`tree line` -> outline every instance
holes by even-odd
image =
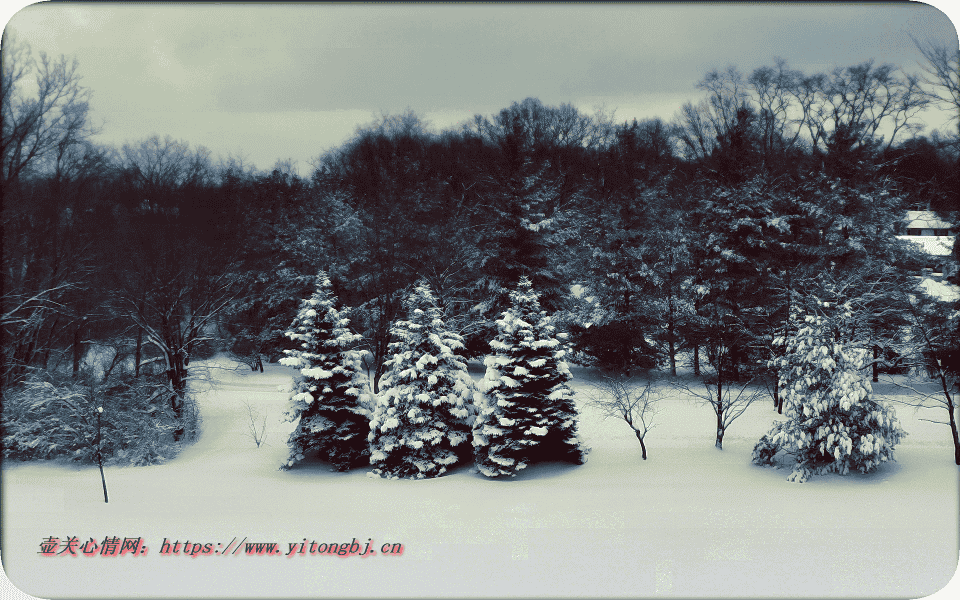
[[[942,47],[916,42],[928,61],[918,77],[872,61],[811,75],[792,68],[782,59],[744,75],[735,67],[707,73],[697,85],[706,98],[681,106],[672,121],[656,118],[619,123],[602,110],[590,115],[568,104],[549,106],[534,97],[437,133],[413,111],[379,117],[339,146],[318,156],[309,175],[301,178],[287,162],[262,172],[236,158],[214,159],[208,150],[160,134],[116,148],[93,142],[97,131],[76,60],[33,55],[15,40],[4,46],[2,112],[3,331],[0,382],[7,391],[41,374],[59,370],[80,378],[89,349],[106,347],[114,365],[129,364],[133,378],[156,366],[167,391],[158,396],[182,422],[190,359],[227,349],[256,367],[291,348],[284,334],[321,270],[329,276],[333,293],[348,307],[374,393],[378,392],[405,299],[418,280],[429,284],[447,324],[464,340],[463,356],[485,356],[515,284],[526,276],[540,295],[540,303],[569,332],[575,361],[618,372],[657,367],[676,373],[678,357],[690,355],[697,375],[704,364],[717,385],[766,372],[779,351],[773,341],[790,333],[792,309],[811,300],[853,302],[858,322],[850,335],[873,355],[866,368],[893,368],[909,335],[911,278],[929,259],[897,236],[907,209],[932,209],[955,223],[960,204],[960,129],[922,135],[919,114],[934,104],[960,110],[955,77],[958,58]],[[926,348],[928,362],[956,355],[957,325],[948,322]]]

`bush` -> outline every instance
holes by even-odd
[[[47,375],[47,378],[34,377],[15,389],[5,391],[2,417],[4,458],[20,460],[39,460],[63,458],[85,463],[95,463],[97,432],[97,407],[103,408],[100,421],[101,451],[104,461],[116,464],[142,465],[163,462],[175,454],[179,446],[172,441],[172,432],[178,427],[167,401],[167,388],[161,379],[123,376],[106,386],[66,378]]]

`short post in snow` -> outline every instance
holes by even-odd
[[[108,503],[108,496],[103,469],[103,465],[101,449],[102,444],[101,427],[101,417],[103,410],[103,406],[97,406],[97,437],[95,457],[98,463],[102,482],[105,503]]]

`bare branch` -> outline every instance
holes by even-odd
[[[633,430],[641,446],[643,460],[648,459],[644,440],[645,436],[654,426],[653,419],[659,411],[657,405],[662,396],[661,391],[652,389],[650,380],[645,385],[630,376],[600,373],[598,381],[589,383],[595,391],[591,405],[600,409],[606,417],[622,418]]]

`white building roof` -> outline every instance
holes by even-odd
[[[952,302],[960,299],[960,287],[949,283],[936,281],[932,279],[925,279],[918,285],[926,294],[936,299],[943,301]]]
[[[912,229],[949,229],[953,224],[941,220],[933,211],[907,211],[907,215],[905,219],[907,223],[906,227]]]

